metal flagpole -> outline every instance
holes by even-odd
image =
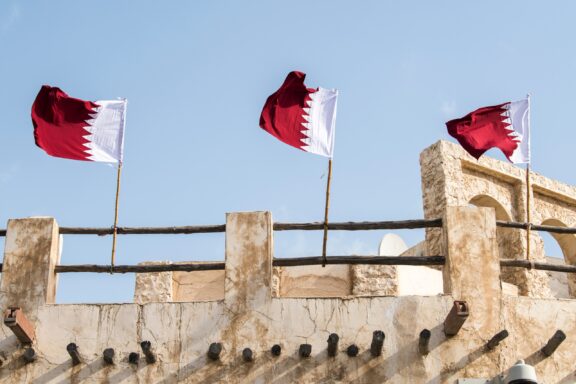
[[[324,223],[324,234],[323,239],[322,258],[323,256],[322,263],[322,267],[325,267],[326,263],[326,250],[327,246],[328,226],[328,215],[329,209],[330,191],[332,171],[332,160],[330,157],[328,165],[328,174],[326,192],[325,212]]]
[[[115,202],[115,213],[114,217],[113,238],[112,245],[111,262],[111,266],[110,273],[114,273],[113,272],[115,261],[116,246],[117,236],[118,211],[119,203],[120,183],[121,177],[122,163],[120,160],[118,164],[117,177],[116,195]]]
[[[526,253],[526,259],[530,261],[530,247],[531,225],[531,220],[530,197],[530,163],[527,163],[526,170],[526,216],[527,220],[526,237],[527,242]]]

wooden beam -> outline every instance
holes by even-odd
[[[410,265],[414,266],[423,265],[445,265],[445,256],[408,256],[404,257],[390,256],[328,256],[326,259],[326,264],[346,264],[355,265],[359,264],[380,265]],[[308,265],[321,265],[323,261],[321,256],[314,256],[312,257],[306,257],[288,258],[274,259],[273,265],[279,267],[299,266]]]
[[[539,225],[524,223],[517,222],[497,221],[496,224],[499,227],[511,228],[526,229],[530,226],[530,229],[534,231],[540,231],[553,233],[568,234],[576,234],[576,228],[572,227],[566,227],[543,225]]]
[[[445,335],[450,337],[456,335],[462,327],[469,315],[469,310],[468,305],[466,301],[454,301],[453,306],[451,310],[447,316],[444,322],[444,331]]]
[[[545,263],[534,262],[526,260],[503,259],[505,260],[500,260],[501,267],[512,267],[542,270],[561,272],[576,273],[576,266],[570,265],[560,265]]]
[[[350,231],[363,230],[407,229],[413,229],[437,227],[442,227],[442,219],[422,220],[386,221],[366,222],[336,222],[328,224],[328,230],[346,230]],[[181,234],[212,233],[225,232],[226,228],[225,224],[219,225],[187,226],[155,227],[117,227],[117,234]],[[113,228],[83,227],[60,227],[60,234],[89,235],[97,235],[104,236],[113,234]],[[324,230],[324,222],[313,222],[311,223],[274,223],[272,228],[276,231],[301,230]],[[2,234],[2,230],[0,230],[0,235]]]

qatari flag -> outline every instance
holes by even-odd
[[[31,114],[34,127],[34,134],[36,145],[52,156],[77,160],[115,163],[122,162],[123,152],[124,134],[127,100],[86,101],[70,97],[59,88],[43,85],[32,106]]]
[[[499,148],[512,163],[530,163],[530,105],[529,98],[522,100],[478,109],[461,118],[446,122],[449,134],[458,140],[465,150],[477,159],[485,152],[494,147]]]
[[[260,117],[260,127],[268,132],[283,142],[304,151],[332,158],[334,149],[335,122],[338,91],[334,89],[325,89],[320,87],[316,89],[306,87],[304,81],[306,76],[303,72],[294,71],[289,73],[281,87],[267,99]]]

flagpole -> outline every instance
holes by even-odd
[[[526,170],[526,216],[527,220],[526,235],[527,244],[526,251],[526,259],[530,261],[530,247],[531,225],[531,219],[530,196],[530,163],[527,163]]]
[[[329,209],[330,191],[332,172],[332,158],[330,158],[328,165],[328,174],[326,190],[325,210],[324,223],[323,247],[322,250],[322,267],[325,267],[327,259],[326,256],[327,241],[328,231],[328,215]]]
[[[111,259],[111,267],[110,272],[112,275],[115,262],[116,247],[117,235],[118,211],[119,205],[120,182],[121,178],[122,162],[120,161],[118,162],[116,192],[114,221],[113,234],[112,248]]]
[[[527,219],[526,238],[527,243],[526,250],[526,259],[530,261],[530,251],[531,245],[530,247],[531,231],[531,214],[530,193],[531,189],[530,180],[530,159],[529,157],[526,166],[526,219]],[[530,113],[530,94],[528,93],[526,97],[528,101],[528,110]],[[528,119],[530,119],[530,115],[528,115]]]

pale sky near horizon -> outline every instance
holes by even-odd
[[[0,229],[11,218],[41,215],[54,216],[61,226],[112,226],[116,170],[108,165],[52,158],[34,145],[29,109],[42,83],[60,87],[71,96],[91,100],[125,97],[129,100],[119,225],[148,226],[223,224],[226,212],[269,210],[277,222],[321,221],[323,217],[327,159],[299,151],[278,141],[258,127],[259,114],[266,97],[276,90],[291,69],[306,72],[309,87],[339,88],[339,95],[330,221],[395,220],[423,218],[418,153],[438,140],[450,140],[443,123],[480,107],[532,96],[532,168],[543,175],[575,186],[576,176],[572,166],[576,133],[572,116],[576,100],[575,2],[484,1],[475,3],[456,1],[301,1],[281,2],[259,1],[162,2],[140,1],[27,1],[5,0],[0,5]],[[120,236],[117,264],[131,264],[152,260],[224,260],[224,237],[221,233],[189,236]],[[61,274],[57,302],[131,302],[135,276],[127,275]],[[65,236],[62,264],[109,264],[111,237]],[[384,231],[330,233],[329,254],[375,254]],[[274,242],[277,257],[320,255],[321,233],[278,233]],[[397,231],[411,245],[423,239],[423,231]],[[487,155],[504,159],[496,149]]]

